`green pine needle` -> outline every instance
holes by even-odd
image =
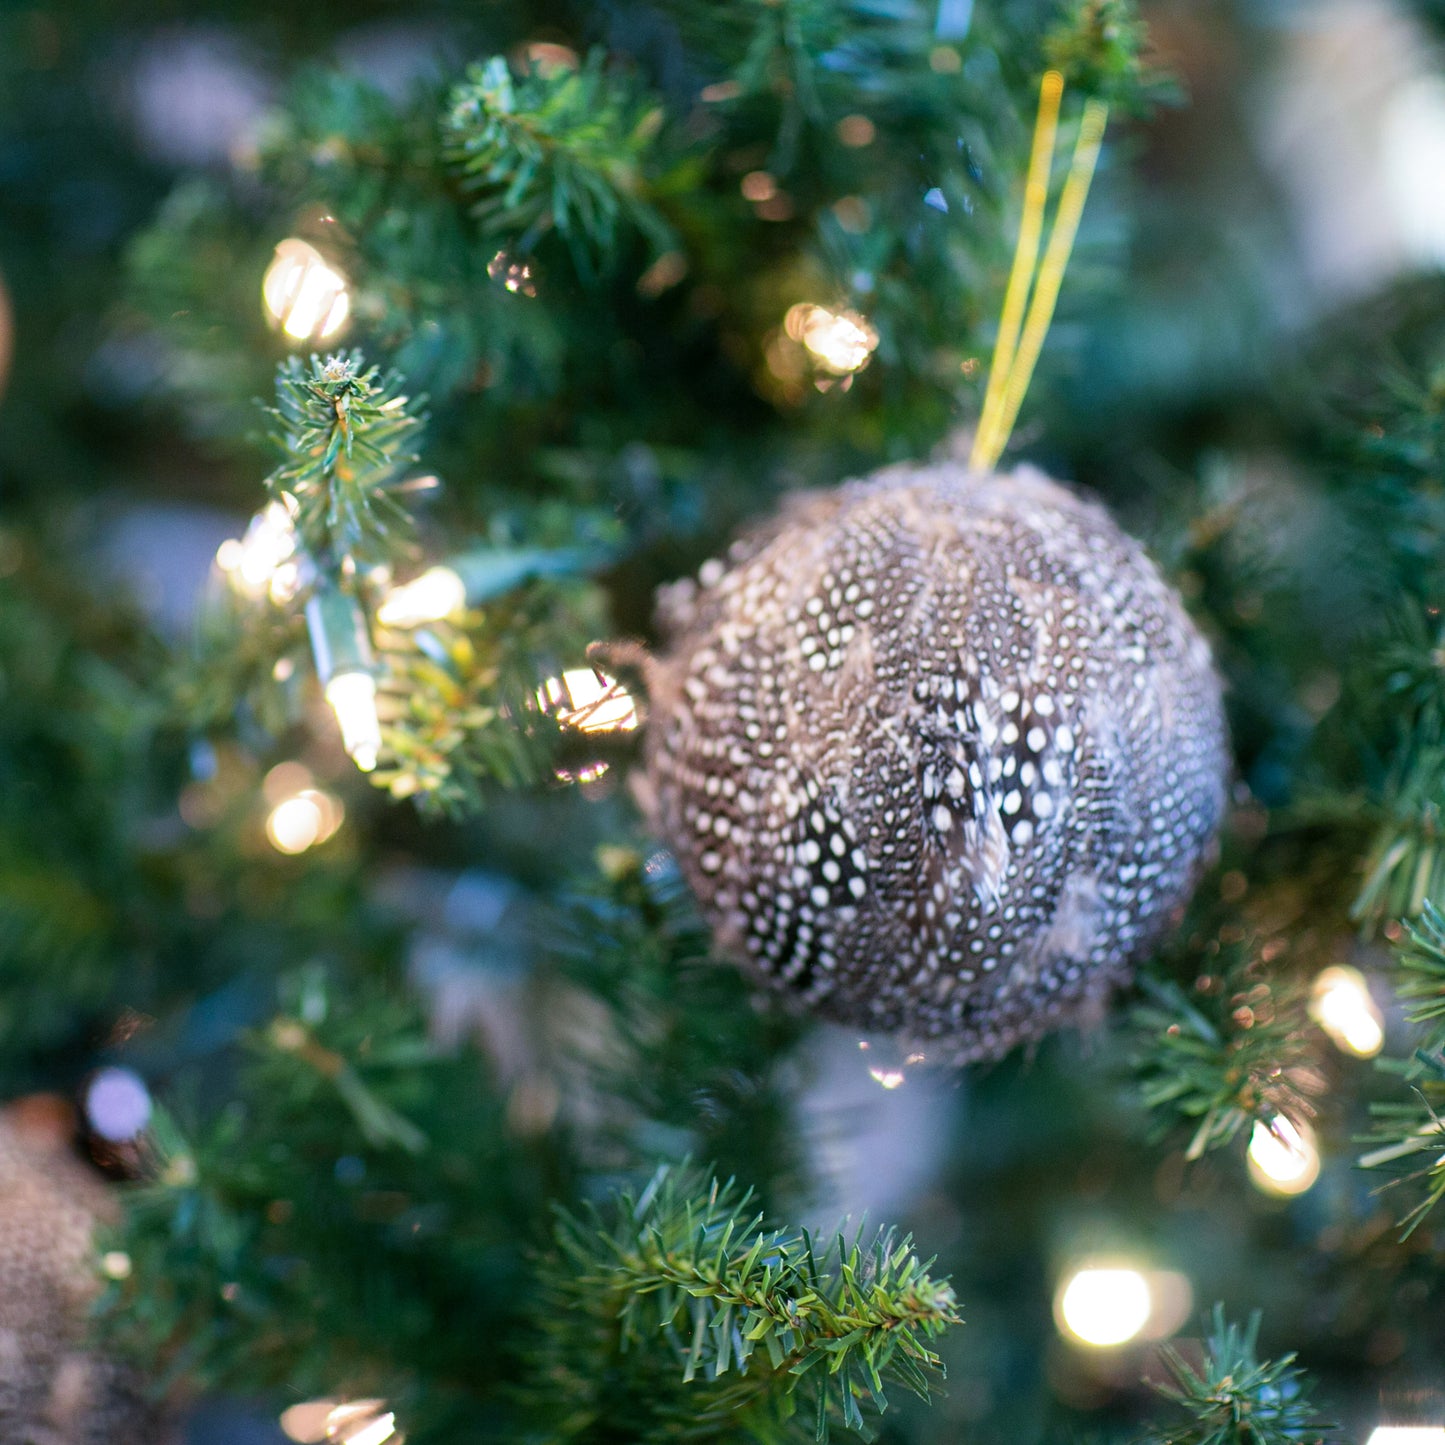
[[[1219,973],[1201,977],[1192,998],[1177,983],[1141,979],[1151,1001],[1135,1007],[1130,1018],[1134,1069],[1143,1103],[1155,1116],[1163,1133],[1176,1121],[1186,1122],[1193,1131],[1185,1156],[1192,1160],[1226,1143],[1255,1121],[1268,1124],[1281,1115],[1298,1122],[1314,1112],[1308,1098],[1315,1080],[1309,1067],[1310,1039],[1302,993],[1290,985],[1266,977],[1257,961],[1244,955]]]
[[[1155,1387],[1161,1395],[1179,1405],[1190,1417],[1187,1423],[1157,1431],[1149,1437],[1151,1445],[1310,1445],[1323,1440],[1333,1427],[1320,1422],[1308,1397],[1306,1376],[1290,1353],[1276,1360],[1259,1361],[1256,1351],[1260,1314],[1255,1312],[1246,1326],[1226,1322],[1222,1305],[1215,1305],[1201,1369],[1196,1370],[1172,1346],[1161,1349],[1161,1359],[1172,1383]]]
[[[359,564],[387,559],[391,533],[407,526],[407,513],[390,493],[417,458],[410,445],[421,420],[414,401],[403,392],[401,377],[366,364],[360,350],[321,358],[313,354],[306,364],[291,356],[277,368],[277,405],[269,413],[279,427],[274,439],[284,458],[267,482],[277,499],[294,498],[296,530],[303,546],[319,563],[337,568],[346,557]]]
[[[560,1215],[553,1252],[543,1264],[538,1373],[552,1393],[549,1408],[558,1424],[548,1440],[576,1439],[608,1419],[609,1392],[619,1384],[597,1361],[610,1355],[624,1375],[652,1377],[654,1424],[683,1414],[711,1439],[784,1439],[805,1422],[814,1438],[826,1440],[831,1422],[863,1430],[863,1408],[886,1409],[885,1387],[895,1383],[924,1397],[941,1363],[927,1342],[958,1321],[953,1293],[913,1252],[911,1240],[885,1230],[817,1247],[805,1231],[771,1229],[751,1207],[751,1194],[690,1168],[663,1166],[639,1195],[624,1191],[606,1211]],[[639,1419],[635,1438],[647,1438],[648,1425]]]
[[[1416,1186],[1424,1192],[1400,1223],[1407,1238],[1445,1197],[1445,1023],[1445,917],[1433,902],[1426,900],[1417,923],[1407,923],[1405,940],[1398,950],[1397,960],[1402,976],[1396,992],[1413,1005],[1407,1021],[1422,1028],[1411,1060],[1384,1060],[1383,1067],[1405,1079],[1413,1088],[1414,1098],[1373,1105],[1374,1125],[1369,1138],[1376,1147],[1361,1157],[1360,1166],[1369,1169],[1392,1167],[1404,1170],[1391,1184]],[[1422,1167],[1412,1167],[1422,1153],[1428,1157]]]
[[[605,69],[605,54],[596,51],[578,68],[537,66],[515,81],[505,59],[497,56],[473,68],[452,94],[442,125],[449,155],[462,173],[464,186],[479,195],[473,209],[487,234],[511,237],[524,255],[552,227],[565,237],[580,272],[592,276],[615,251],[625,222],[643,233],[658,252],[674,244],[670,229],[648,200],[644,166],[663,121],[661,106],[637,95],[623,79]]]

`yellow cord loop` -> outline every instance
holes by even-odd
[[[1025,190],[1020,229],[989,372],[984,406],[974,444],[973,467],[980,467],[980,457],[989,453],[1008,375],[1013,362],[1038,255],[1048,194],[1064,80],[1061,73],[1052,69],[1043,76]],[[1003,449],[1001,440],[994,456]]]
[[[1097,163],[1108,116],[1108,104],[1095,98],[1086,102],[1073,156],[1042,262],[1037,262],[1064,80],[1057,71],[1050,71],[1043,78],[1018,240],[993,355],[983,409],[969,462],[975,470],[993,470],[1007,444],[1052,320],[1062,282]]]

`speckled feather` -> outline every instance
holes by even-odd
[[[829,493],[805,494],[689,581],[664,589],[659,608],[670,651],[651,668],[647,772],[656,818],[725,948],[825,1018],[941,1044],[957,1060],[988,1058],[1096,1011],[1185,900],[1223,812],[1228,761],[1219,685],[1204,641],[1145,553],[1102,510],[1029,469],[984,477],[947,465],[893,468]]]
[[[0,1440],[6,1445],[108,1445],[124,1441],[159,1445],[170,1438],[133,1371],[85,1346],[85,1316],[99,1286],[92,1235],[98,1217],[105,1213],[104,1184],[78,1161],[55,1147],[38,1145],[0,1116]]]

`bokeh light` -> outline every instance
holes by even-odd
[[[850,310],[833,311],[828,308],[810,303],[799,303],[789,308],[784,319],[784,331],[792,340],[801,342],[817,365],[836,376],[851,375],[866,366],[878,343],[878,333],[864,317]]]
[[[1296,1124],[1283,1115],[1278,1115],[1268,1125],[1262,1121],[1255,1124],[1247,1156],[1249,1174],[1252,1182],[1263,1192],[1281,1196],[1304,1194],[1316,1181],[1320,1171],[1320,1159],[1312,1131],[1307,1124]]]
[[[1066,1336],[1084,1345],[1099,1348],[1115,1347],[1128,1343],[1142,1334],[1149,1320],[1153,1304],[1148,1277],[1139,1269],[1118,1265],[1086,1265],[1077,1268],[1062,1281],[1055,1300],[1055,1319]]]
[[[263,280],[263,300],[270,318],[290,337],[300,342],[326,340],[339,332],[350,315],[350,299],[346,278],[328,264],[323,256],[310,244],[298,238],[287,238],[278,244]]]
[[[308,788],[277,802],[268,815],[266,829],[268,840],[277,851],[289,855],[299,854],[328,840],[339,828],[344,818],[344,808],[339,799],[319,789]]]
[[[216,551],[216,565],[237,592],[252,599],[268,596],[276,603],[288,602],[299,588],[300,572],[295,560],[297,545],[292,509],[283,501],[273,501],[253,517],[243,537],[225,540]]]
[[[1316,978],[1311,991],[1310,1014],[1340,1049],[1360,1057],[1372,1057],[1380,1051],[1384,1040],[1382,1015],[1370,994],[1364,975],[1352,967],[1336,965],[1323,969]]]
[[[538,700],[542,707],[553,714],[561,725],[585,733],[593,733],[635,730],[639,721],[636,703],[630,694],[615,680],[590,668],[565,670],[561,677],[549,679],[538,692]]]
[[[85,1114],[91,1129],[100,1137],[112,1143],[127,1143],[140,1135],[150,1123],[153,1106],[147,1087],[139,1075],[129,1069],[111,1066],[100,1069],[93,1075],[86,1090],[84,1105]]]
[[[385,627],[410,628],[445,619],[459,613],[466,606],[466,588],[460,576],[447,566],[435,566],[411,581],[389,589],[377,610],[377,620]]]
[[[1367,1445],[1445,1445],[1445,1426],[1379,1426],[1368,1437]]]

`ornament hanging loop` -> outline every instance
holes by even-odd
[[[1019,232],[990,367],[983,409],[969,459],[975,471],[993,471],[1007,444],[1049,328],[1099,156],[1108,116],[1108,104],[1096,98],[1086,101],[1073,155],[1042,261],[1039,256],[1064,85],[1062,73],[1050,69],[1042,79]]]

